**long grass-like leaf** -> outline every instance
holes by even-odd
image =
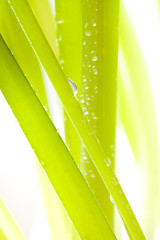
[[[59,62],[67,79],[71,79],[76,85],[78,90],[77,95],[79,98],[81,89],[81,80],[82,48],[82,25],[81,20],[82,22],[81,15],[81,0],[74,1],[74,0],[67,1],[59,0],[55,0],[55,17],[57,29],[57,33],[58,57]],[[65,111],[64,112],[65,134],[65,141],[69,148],[75,160],[79,165],[80,155],[80,141],[76,131],[71,121]]]
[[[108,158],[110,159],[112,167],[114,168],[115,135],[115,124],[116,102],[116,86],[117,66],[118,44],[119,1],[99,1],[95,0],[89,1],[83,0],[82,3],[83,37],[83,52],[82,75],[82,89],[81,98],[82,108],[97,136]],[[113,204],[110,199],[110,195],[106,189],[97,172],[97,171],[85,149],[85,146],[82,146],[81,164],[80,164],[82,171],[109,221],[113,227]]]
[[[58,57],[59,62],[65,74],[66,78],[71,79],[77,87],[77,97],[81,96],[80,95],[81,87],[81,76],[82,54],[82,30],[81,7],[81,0],[75,0],[77,1],[71,0],[67,1],[59,0],[55,0],[55,15],[57,35]],[[69,148],[72,155],[74,159],[79,166],[80,158],[80,139],[73,125],[65,110],[64,111],[64,122],[65,138],[65,142]],[[77,234],[69,223],[66,220],[66,225],[67,225],[70,233],[69,238],[70,240],[72,239],[76,240],[78,238]]]
[[[156,224],[155,223],[155,214],[157,210],[156,205],[158,189],[158,168],[159,164],[158,161],[159,157],[158,148],[158,130],[155,107],[154,101],[149,78],[143,55],[134,30],[123,4],[121,6],[120,42],[121,49],[120,54],[120,109],[121,119],[126,131],[130,143],[142,173],[145,185],[143,210],[142,213],[144,230],[151,240],[154,234]]]
[[[9,212],[2,200],[1,198],[0,200],[0,239],[3,240],[24,240],[26,239],[21,231],[19,227]]]

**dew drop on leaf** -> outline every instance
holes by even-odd
[[[93,56],[92,59],[92,61],[97,61],[97,56]]]
[[[114,185],[118,185],[119,183],[117,178],[116,177],[112,177],[112,181]]]
[[[91,178],[95,178],[95,175],[93,174],[90,175]]]
[[[111,166],[111,161],[107,156],[107,159],[105,159],[105,162],[109,168],[110,164]]]
[[[86,37],[87,36],[91,36],[91,31],[87,30],[85,32]]]
[[[46,165],[44,161],[41,161],[41,164],[44,169],[46,166]]]
[[[93,72],[96,76],[98,72],[97,69],[93,69]]]
[[[114,201],[111,195],[110,196],[110,200],[113,204],[114,202]]]
[[[60,18],[57,22],[58,24],[62,24],[64,21],[61,19]]]
[[[60,42],[62,40],[62,36],[61,35],[58,39]]]
[[[74,93],[74,95],[76,95],[78,90],[76,84],[69,78],[68,77],[68,81],[70,85],[71,86]]]

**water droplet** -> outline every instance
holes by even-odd
[[[128,210],[131,210],[131,208],[129,204],[127,204],[126,207]]]
[[[58,41],[61,41],[62,40],[62,36],[60,35],[58,39]]]
[[[58,47],[58,39],[56,39],[55,42],[57,49]]]
[[[86,91],[89,87],[87,86],[85,87]]]
[[[92,173],[92,170],[87,171],[90,173]]]
[[[44,161],[42,159],[41,164],[44,169],[46,165]]]
[[[136,227],[138,224],[136,220],[134,220],[133,223]]]
[[[86,111],[85,110],[84,115],[88,115],[89,113],[90,112]]]
[[[118,185],[119,183],[117,178],[115,176],[114,178],[113,176],[112,181],[114,185]]]
[[[93,26],[96,26],[96,23],[93,23]]]
[[[86,37],[87,36],[91,36],[91,31],[87,30],[85,32]]]
[[[109,168],[110,164],[111,166],[111,161],[107,156],[107,159],[105,159],[105,162]]]
[[[92,116],[92,120],[93,119],[97,120],[98,118],[96,116]]]
[[[76,95],[78,90],[76,85],[69,77],[68,80],[69,84],[70,82],[70,86],[71,86],[74,93],[74,95]]]
[[[89,132],[88,130],[88,135],[93,135],[93,131],[92,128]]]
[[[114,201],[111,195],[110,194],[110,199],[113,204],[114,202]]]
[[[95,178],[95,175],[93,174],[90,175],[91,178]]]
[[[58,62],[61,64],[65,63],[64,62],[64,60],[62,59]]]
[[[43,106],[46,111],[47,111],[47,107],[45,106]]]
[[[81,99],[80,102],[83,103],[85,102],[84,99]]]
[[[93,72],[96,76],[98,72],[97,73],[97,69],[93,69]]]
[[[64,21],[61,19],[57,20],[58,25],[59,24],[62,24]]]
[[[97,61],[97,56],[93,56],[92,59],[92,61]]]

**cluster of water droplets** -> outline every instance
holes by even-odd
[[[58,26],[57,29],[57,35],[56,42],[57,50],[60,46],[60,45],[62,42],[61,27],[64,23],[64,20],[60,18],[56,18],[56,22]],[[64,67],[64,61],[59,54],[59,62],[61,66],[62,70]]]
[[[97,16],[96,9],[91,6],[92,10],[93,17],[88,19],[83,24],[83,38],[82,42],[83,46],[82,67],[82,89],[80,99],[81,106],[85,116],[86,116],[89,123],[91,124],[92,128],[91,130],[88,130],[88,135],[92,135],[96,133],[98,117],[97,114],[97,98],[98,88],[97,84],[98,80],[98,68],[97,70],[98,63],[97,65],[98,60],[97,49],[98,49],[97,44],[97,40],[98,36],[97,31],[97,22],[96,24]],[[86,168],[84,172],[84,176],[88,179],[92,180],[96,179],[96,174],[93,167],[93,170],[90,164],[91,161],[89,156],[85,149],[85,148],[82,147],[82,154],[81,158]],[[86,4],[90,4],[89,2]]]
[[[86,176],[88,180],[88,178],[92,179],[95,179],[96,177],[95,173],[90,169],[89,171],[87,168],[86,168],[83,174],[85,178]],[[85,162],[89,164],[89,160],[88,160]],[[85,160],[84,157],[83,160]]]
[[[96,95],[98,91],[97,82],[98,77],[97,62],[98,59],[97,54],[97,33],[95,30],[96,25],[97,25],[93,18],[91,20],[85,23],[84,26],[83,50],[83,55],[82,74],[83,72],[82,81],[82,92],[80,100],[84,114],[87,116],[89,122],[91,122],[93,128],[96,132],[97,121],[98,119],[96,115],[96,111],[95,107],[94,102],[96,102]]]

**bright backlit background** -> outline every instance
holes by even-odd
[[[0,197],[4,202],[11,213],[21,228],[28,240],[40,240],[44,239],[48,240],[52,239],[48,225],[43,205],[41,188],[35,162],[36,158],[31,148],[12,113],[1,92],[0,93]],[[123,0],[124,2],[136,32],[146,63],[154,96],[155,103],[157,114],[157,118],[160,137],[160,109],[159,105],[160,101],[160,15],[158,5],[156,0]],[[137,217],[140,218],[139,214],[141,206],[141,200],[143,192],[143,180],[136,166],[135,161],[124,131],[122,127],[117,127],[117,154],[119,174],[120,181]],[[160,231],[158,228],[155,235],[155,240],[160,239]],[[134,196],[138,194],[139,196],[139,202],[134,201]],[[127,239],[127,237],[124,232],[124,239]],[[132,185],[134,186],[131,192],[130,190]],[[135,175],[137,179],[133,179]],[[136,183],[137,188],[134,187]]]

